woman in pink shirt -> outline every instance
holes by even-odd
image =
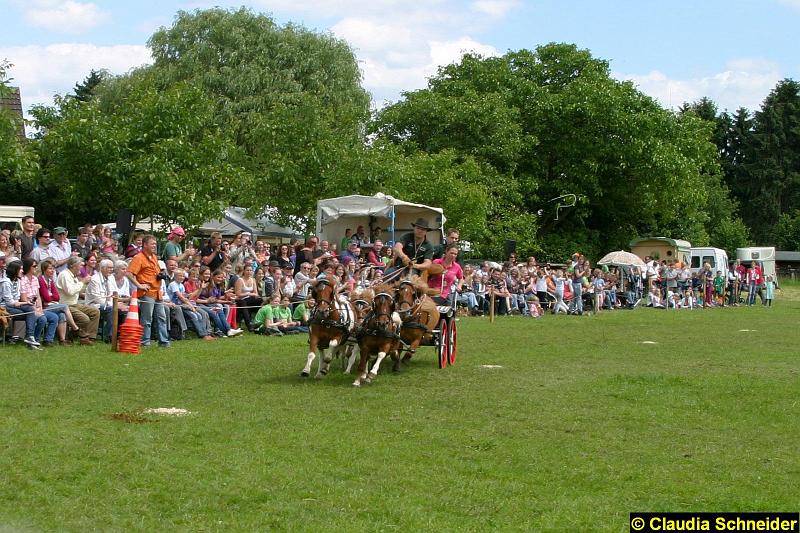
[[[444,269],[441,273],[431,276],[428,280],[428,287],[442,290],[440,295],[433,298],[436,303],[442,305],[455,305],[451,296],[451,289],[457,281],[456,293],[459,290],[464,277],[462,268],[456,261],[459,250],[458,245],[454,243],[446,246],[443,258],[433,260],[433,264],[440,264]]]

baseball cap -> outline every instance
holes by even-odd
[[[66,234],[68,230],[64,227],[56,227],[53,231],[53,233],[57,235],[60,234]]]
[[[180,226],[176,226],[172,229],[171,234],[172,234],[180,236],[185,236],[185,230]]]

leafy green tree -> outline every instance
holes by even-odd
[[[506,233],[512,228],[528,228],[538,233],[532,249],[577,248],[592,255],[612,247],[624,247],[633,236],[656,233],[685,238],[687,232],[706,238],[708,188],[719,176],[716,149],[710,141],[712,128],[694,115],[676,116],[630,85],[611,79],[608,63],[570,44],[548,44],[533,51],[523,50],[492,59],[466,54],[459,63],[443,67],[425,89],[405,94],[403,100],[379,112],[372,130],[378,138],[400,145],[408,155],[421,151],[432,155],[450,149],[462,157],[472,157],[486,169],[474,179],[490,193],[488,231],[495,239],[514,238],[523,243],[528,237],[523,234]],[[578,197],[574,207],[560,210],[556,218],[554,198],[571,193]],[[504,222],[516,218],[520,223]]]
[[[268,205],[279,208],[285,220],[313,215],[321,188],[352,193],[355,178],[343,176],[335,171],[337,165],[358,153],[364,142],[364,124],[369,115],[369,96],[360,85],[361,75],[353,52],[346,43],[328,34],[319,34],[294,25],[278,26],[271,18],[242,9],[235,11],[212,9],[204,11],[179,12],[172,26],[155,33],[148,42],[154,58],[152,71],[159,86],[167,88],[184,83],[201,89],[216,102],[215,121],[229,132],[246,155],[247,179],[237,183],[233,201],[258,212]]]
[[[214,101],[198,88],[180,82],[164,90],[156,86],[145,71],[132,76],[108,80],[107,93],[126,95],[117,101],[94,99],[85,102],[72,98],[57,98],[58,116],[42,139],[42,150],[52,155],[47,170],[47,180],[60,186],[66,206],[77,207],[90,203],[97,208],[101,216],[113,217],[118,209],[124,207],[132,209],[137,218],[156,215],[192,226],[218,215],[229,205],[231,184],[236,183],[241,173],[239,148],[216,122]]]

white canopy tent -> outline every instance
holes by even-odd
[[[317,203],[316,232],[320,239],[338,243],[344,235],[347,228],[351,228],[354,233],[358,225],[363,225],[369,236],[376,227],[380,227],[380,237],[386,242],[395,241],[405,233],[413,230],[412,225],[419,217],[426,218],[436,230],[429,233],[428,239],[435,245],[444,241],[443,227],[446,220],[442,209],[400,200],[381,192],[373,196],[353,195],[321,200]]]
[[[230,236],[242,231],[249,231],[254,238],[263,237],[270,237],[282,239],[289,239],[302,236],[293,230],[278,225],[264,217],[252,219],[246,217],[246,209],[237,207],[231,207],[226,209],[221,219],[211,220],[201,224],[198,229],[201,234],[209,234],[217,230],[225,236]],[[171,227],[155,217],[153,221],[149,218],[142,219],[137,224],[135,230],[147,232],[158,231],[168,232]],[[116,228],[115,221],[104,225],[104,227]]]

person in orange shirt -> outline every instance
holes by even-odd
[[[155,318],[159,347],[170,347],[165,308],[160,302],[160,290],[161,284],[158,278],[160,271],[157,254],[157,239],[151,235],[145,235],[142,240],[142,251],[135,256],[128,267],[128,276],[132,284],[137,290],[140,303],[140,319],[144,330],[141,342],[142,346],[149,346],[151,342],[151,332],[154,318]]]

